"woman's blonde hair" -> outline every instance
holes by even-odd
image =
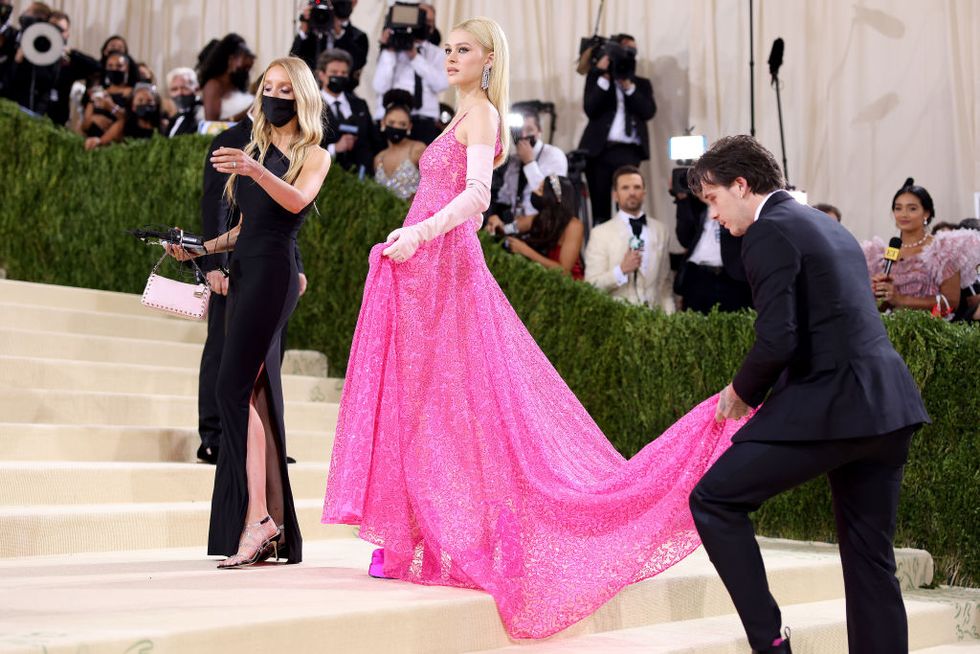
[[[501,165],[507,158],[510,145],[510,132],[506,122],[509,109],[509,49],[507,39],[500,25],[492,19],[484,17],[477,17],[460,22],[453,29],[467,32],[473,35],[486,52],[494,52],[494,59],[491,67],[489,85],[487,92],[488,98],[499,114],[499,133],[503,151],[494,160],[494,167]]]
[[[262,107],[262,101],[265,78],[271,68],[278,66],[285,70],[290,80],[295,98],[298,121],[298,135],[289,145],[285,154],[291,162],[282,179],[291,184],[298,176],[312,149],[320,145],[323,138],[323,101],[318,86],[308,65],[300,58],[290,56],[273,60],[263,73],[260,79],[257,93],[250,110],[253,122],[251,140],[244,148],[245,153],[263,163],[272,139],[272,126],[265,116]],[[225,193],[229,201],[233,200],[233,190],[237,175],[231,174],[226,184]]]

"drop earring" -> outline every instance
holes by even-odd
[[[481,87],[484,91],[489,88],[490,76],[491,67],[489,64],[484,67],[481,82]]]

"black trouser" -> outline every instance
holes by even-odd
[[[711,267],[687,262],[682,270],[683,277],[678,290],[683,299],[683,309],[697,311],[707,315],[716,304],[721,311],[737,311],[751,306],[751,287],[745,282],[739,282],[727,274],[723,267]]]
[[[911,438],[917,425],[884,435],[866,438],[827,441],[737,442],[717,460],[693,491],[689,500],[694,520],[708,555],[732,598],[753,650],[768,650],[781,629],[781,613],[770,592],[763,563],[749,515],[768,499],[823,474],[828,476],[832,493],[844,579],[849,650],[853,654],[894,654],[908,652],[907,620],[896,572],[893,542],[901,481]]]
[[[217,448],[220,444],[221,426],[215,391],[217,386],[217,377],[221,362],[222,351],[224,346],[225,332],[226,297],[212,292],[209,310],[207,336],[201,358],[198,394],[199,432],[202,443],[205,447]]]
[[[427,117],[416,115],[411,116],[412,123],[411,138],[429,144],[439,136],[440,131],[434,119]]]
[[[611,215],[611,205],[612,179],[613,175],[618,168],[625,165],[638,166],[643,158],[642,148],[638,145],[617,143],[608,143],[600,154],[587,160],[585,172],[588,184],[592,211],[592,225],[597,225],[609,219]]]

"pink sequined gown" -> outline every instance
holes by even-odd
[[[717,426],[713,420],[716,398],[705,401],[630,460],[625,460],[612,446],[543,354],[488,271],[472,220],[423,245],[410,260],[399,265],[380,255],[385,245],[372,248],[363,301],[353,341],[336,432],[322,522],[360,525],[360,537],[385,548],[385,575],[413,582],[481,589],[493,595],[506,630],[513,638],[543,638],[591,614],[626,585],[659,573],[686,557],[700,544],[688,506],[688,493],[726,447],[741,422]],[[408,226],[431,216],[465,188],[466,149],[450,131],[432,143],[421,158],[421,184],[405,222]]]

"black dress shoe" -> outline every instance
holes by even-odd
[[[787,627],[784,632],[784,636],[778,644],[774,645],[767,649],[758,651],[753,650],[753,654],[793,654],[790,645],[790,631]]]
[[[198,459],[208,464],[215,465],[218,459],[218,446],[208,446],[202,443],[202,445],[198,448],[197,453]]]

